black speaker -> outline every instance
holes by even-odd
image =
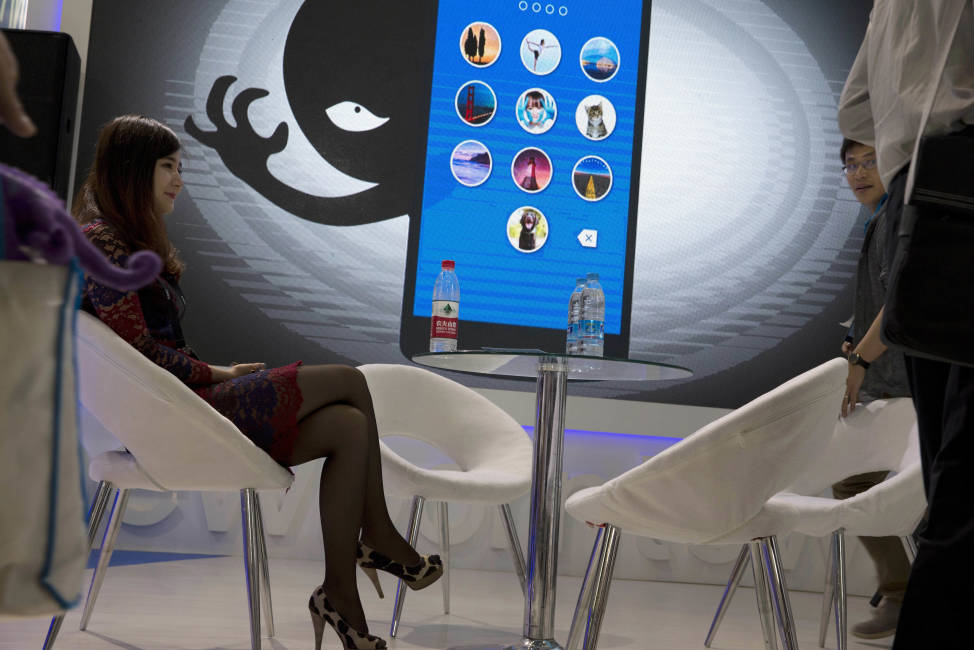
[[[37,135],[27,139],[19,138],[0,126],[0,162],[22,169],[50,185],[57,195],[66,200],[68,194],[80,69],[80,58],[71,37],[63,33],[25,30],[3,29],[19,64],[20,75],[18,93],[27,113],[38,127]]]

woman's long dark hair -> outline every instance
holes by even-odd
[[[159,159],[177,152],[180,148],[179,140],[172,130],[154,119],[142,116],[126,115],[114,119],[101,129],[98,141],[93,166],[75,199],[72,212],[79,223],[85,224],[100,218],[111,226],[132,250],[148,249],[157,253],[164,262],[164,270],[178,277],[184,266],[168,237],[163,216],[155,214],[153,204],[153,182],[156,163]]]

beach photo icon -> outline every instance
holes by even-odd
[[[450,162],[452,175],[460,183],[468,187],[475,187],[486,181],[492,171],[492,156],[484,144],[475,140],[467,140],[458,144],[452,152]]]
[[[608,81],[614,77],[618,70],[620,63],[620,56],[618,48],[610,39],[603,37],[595,37],[586,42],[580,53],[580,64],[584,74],[594,81],[601,83]]]

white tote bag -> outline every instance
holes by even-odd
[[[87,557],[87,540],[84,528],[84,490],[77,430],[77,403],[74,334],[80,287],[80,274],[76,265],[58,266],[0,259],[0,612],[0,616],[51,615],[74,605],[79,599],[82,575]],[[3,228],[2,201],[0,197],[0,232]],[[0,258],[4,252],[0,235]]]

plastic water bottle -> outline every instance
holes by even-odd
[[[570,297],[567,322],[566,341],[566,354],[580,354],[579,338],[580,334],[581,306],[582,293],[586,283],[586,278],[577,278],[575,287]]]
[[[458,279],[455,270],[455,264],[453,260],[443,260],[441,264],[441,270],[434,284],[432,303],[432,312],[430,338],[430,352],[456,352],[457,346],[459,303],[460,295]]]
[[[581,317],[580,354],[588,356],[604,356],[604,332],[605,300],[598,273],[588,273],[586,279],[586,284],[582,293],[581,304]]]

